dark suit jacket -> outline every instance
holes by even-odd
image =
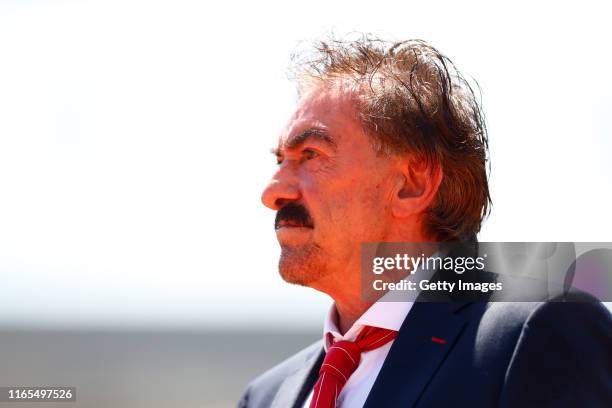
[[[421,407],[612,407],[612,315],[602,304],[592,299],[587,302],[548,302],[500,303],[474,302],[416,303],[406,318],[365,403],[365,408]],[[238,406],[246,408],[279,408],[300,407],[312,389],[324,356],[320,340],[266,372],[249,384]],[[432,337],[443,339],[445,344],[432,341]]]

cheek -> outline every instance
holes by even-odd
[[[374,187],[362,190],[358,200],[358,204],[361,208],[362,217],[368,222],[368,225],[377,224],[385,217],[385,213],[387,206],[386,198],[381,187],[372,186]]]
[[[372,230],[383,221],[388,202],[389,177],[382,177],[373,169],[365,170],[352,175],[336,176],[317,174],[321,177],[302,178],[302,190],[306,204],[310,209],[316,225],[318,224],[321,233],[339,234],[346,235],[359,233],[364,230]]]
[[[330,214],[330,220],[334,227],[342,231],[347,235],[356,234],[360,236],[375,231],[385,217],[386,205],[383,186],[372,186],[366,185],[355,180],[349,187],[338,192],[334,197],[333,201],[329,201],[328,213]]]

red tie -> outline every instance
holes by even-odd
[[[369,326],[364,326],[356,338],[354,342],[341,340],[335,343],[329,348],[319,372],[319,377],[314,387],[310,408],[335,408],[337,397],[350,376],[357,368],[359,364],[362,352],[372,350],[382,346],[394,339],[397,335],[397,331]]]

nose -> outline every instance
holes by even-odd
[[[299,200],[301,197],[298,180],[293,172],[283,164],[282,165],[273,176],[263,192],[261,199],[263,204],[270,209],[277,211],[289,202]]]

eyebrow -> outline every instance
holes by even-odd
[[[296,135],[291,137],[286,141],[284,145],[284,149],[288,150],[293,149],[303,143],[310,138],[314,138],[319,140],[335,148],[336,148],[336,143],[326,130],[319,128],[310,128]],[[281,148],[272,148],[271,151],[274,154],[278,156],[280,153]]]

